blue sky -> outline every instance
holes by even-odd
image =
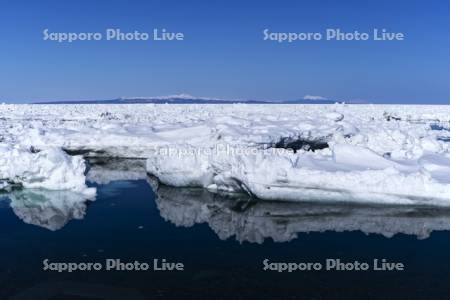
[[[274,99],[297,99],[307,95],[318,95],[333,99],[352,101],[430,103],[450,103],[450,3],[445,1],[234,1],[195,0],[191,1],[87,1],[45,1],[0,0],[0,100],[11,102],[47,100],[109,99],[124,96],[154,96],[181,93],[222,98]],[[186,40],[177,42],[135,41],[99,41],[64,43],[44,41],[42,32],[46,27],[52,32],[103,32],[107,28],[119,28],[123,31],[140,31],[151,32],[155,27],[184,33]],[[273,32],[322,32],[328,28],[339,28],[345,31],[371,32],[375,27],[405,33],[405,41],[307,41],[281,44],[271,41],[264,41],[262,31],[266,28]]]

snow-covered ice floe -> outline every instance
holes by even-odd
[[[427,154],[413,160],[394,160],[386,158],[365,147],[341,144],[335,144],[329,154],[307,153],[295,153],[288,151],[263,150],[248,154],[220,153],[204,154],[203,152],[176,157],[166,156],[155,156],[147,160],[147,169],[164,183],[172,186],[185,187],[204,187],[212,191],[217,190],[232,192],[246,192],[260,199],[273,200],[304,200],[330,201],[334,200],[368,202],[435,204],[445,205],[450,198],[449,159],[435,154]]]
[[[7,144],[0,144],[0,189],[11,189],[12,187],[19,186],[26,188],[40,188],[52,190],[68,190],[90,196],[95,195],[95,189],[87,187],[85,183],[85,162],[81,156],[70,156],[58,148],[48,148],[41,151],[35,151],[17,145]]]
[[[147,159],[147,172],[157,177],[165,184],[180,187],[201,187],[212,191],[245,192],[260,199],[271,200],[293,200],[379,202],[388,203],[450,205],[450,125],[450,106],[366,105],[250,105],[240,104],[218,105],[174,105],[134,104],[130,105],[4,105],[0,107],[1,142],[8,146],[35,150],[24,153],[31,157],[59,149],[69,154],[82,154],[86,157],[96,156]],[[8,159],[10,165],[2,169],[5,184],[14,177],[25,187],[39,183],[42,187],[83,190],[85,178],[76,166],[78,159],[71,157],[74,161],[66,169],[79,176],[51,176],[52,171],[41,177],[36,174],[13,173],[14,160]]]

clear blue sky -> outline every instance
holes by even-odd
[[[153,96],[180,93],[223,98],[280,99],[296,99],[308,94],[343,100],[450,103],[450,1],[311,1],[215,1],[211,0],[175,1],[82,1],[45,1],[0,0],[0,100],[12,102],[43,100],[109,99],[123,96]],[[278,32],[322,32],[327,28],[340,28],[346,31],[370,31],[374,28],[385,28],[391,31],[404,32],[406,41],[388,42],[365,41],[361,42],[317,41],[278,44],[274,42],[264,41],[262,31],[266,28]],[[136,41],[132,42],[93,41],[60,44],[43,40],[42,30],[47,28],[54,32],[103,32],[107,28],[119,28],[125,31],[152,31],[154,27],[184,32],[185,40],[181,42]]]

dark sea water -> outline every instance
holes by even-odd
[[[22,191],[4,195],[0,203],[0,299],[289,299],[448,299],[450,295],[450,210],[442,208],[316,204],[310,203],[256,202],[244,196],[215,195],[202,190],[190,189],[176,189],[157,185],[153,180],[134,173],[127,167],[125,173],[136,180],[119,180],[107,182],[108,176],[120,179],[120,174],[99,171],[90,185],[98,187],[97,200],[88,202],[64,192]],[[51,262],[103,262],[108,258],[119,259],[123,262],[146,262],[152,265],[155,258],[184,263],[184,271],[89,271],[62,272],[43,270],[43,262],[46,258]],[[281,272],[263,270],[265,258],[272,262],[321,262],[334,258],[346,262],[368,262],[371,266],[374,259],[404,263],[405,271],[309,271]]]

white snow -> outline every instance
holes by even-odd
[[[61,149],[71,153],[82,153],[86,156],[97,156],[147,159],[147,171],[156,176],[165,184],[182,187],[198,186],[214,191],[247,192],[261,199],[272,200],[311,200],[433,204],[450,205],[450,143],[446,142],[450,137],[449,130],[432,130],[431,124],[442,124],[444,129],[450,121],[450,106],[362,105],[252,105],[240,104],[218,105],[157,105],[153,104],[99,105],[4,105],[0,107],[1,142],[4,148],[0,166],[4,185],[11,180],[24,186],[81,191],[85,190],[82,159],[64,155]],[[299,151],[272,148],[280,145],[297,147]],[[39,167],[31,167],[32,173],[24,172],[28,166],[35,166],[37,160]],[[19,158],[25,157],[22,168]],[[30,153],[31,148],[41,152]],[[21,152],[14,157],[14,151]]]
[[[307,153],[296,154],[286,151],[261,150],[255,154],[214,153],[209,155],[203,153],[178,156],[154,156],[147,161],[147,170],[168,185],[182,187],[203,187],[213,190],[222,190],[232,192],[248,192],[260,199],[273,200],[303,200],[332,201],[336,200],[366,202],[438,204],[445,205],[450,195],[450,181],[448,176],[433,177],[435,172],[431,172],[421,165],[422,160],[394,161],[383,157],[364,147],[340,144],[335,146],[330,155],[311,154]],[[437,168],[445,168],[440,161]]]
[[[327,98],[322,96],[310,95],[306,95],[302,98],[305,100],[327,100]]]
[[[82,156],[69,156],[60,149],[56,148],[48,148],[35,153],[18,145],[6,144],[0,144],[0,180],[2,189],[6,189],[12,185],[19,185],[25,188],[42,188],[52,190],[68,190],[91,196],[95,194],[95,189],[87,187],[85,183],[85,164]]]

